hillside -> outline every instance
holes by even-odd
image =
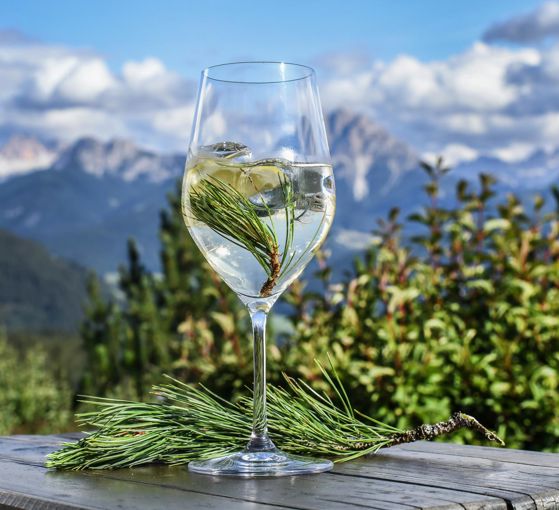
[[[4,230],[0,230],[0,305],[0,326],[6,327],[10,331],[60,331],[69,332],[76,331],[82,316],[82,307],[86,298],[87,271],[75,264],[53,256],[42,246],[36,242],[20,238]]]

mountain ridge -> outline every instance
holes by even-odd
[[[10,137],[0,148],[0,182],[15,176],[48,168],[57,158],[59,148],[56,144],[50,143],[45,143],[37,138],[29,135],[18,133]]]
[[[177,166],[183,158],[178,155],[159,155],[153,152],[137,147],[132,141],[125,139],[114,139],[104,143],[92,137],[85,137],[78,140],[61,153],[52,166],[54,171],[64,171],[70,169],[79,169],[89,174],[99,177],[110,175],[120,178],[125,181],[131,182],[139,178],[144,178],[149,181],[157,183],[178,175]]]
[[[114,272],[119,264],[126,261],[126,240],[130,237],[136,238],[145,264],[154,271],[159,269],[159,211],[167,206],[166,194],[174,191],[183,171],[185,156],[181,154],[161,154],[141,148],[126,140],[101,141],[91,138],[83,138],[64,148],[49,169],[12,177],[0,184],[0,226],[21,236],[41,241],[55,254],[69,258],[103,273]],[[352,258],[350,252],[361,249],[367,244],[377,218],[384,217],[390,208],[398,205],[404,215],[415,210],[423,204],[422,189],[427,179],[418,166],[419,157],[413,149],[366,116],[342,109],[328,113],[325,119],[332,154],[337,188],[337,211],[328,244],[341,264]],[[489,171],[508,176],[515,166],[509,163],[485,158],[459,165],[445,180],[443,191],[450,200],[453,195],[451,191],[459,177],[475,180],[479,171]],[[530,168],[543,167],[543,176],[536,186],[554,179],[545,172],[559,172],[559,155],[530,155]],[[515,180],[511,178],[498,189],[506,192],[523,183],[523,178]]]
[[[56,254],[75,260],[102,273],[115,271],[119,263],[125,262],[126,238],[136,238],[146,266],[156,270],[159,265],[158,223],[160,210],[166,207],[165,195],[173,190],[183,171],[185,155],[162,155],[140,148],[127,140],[115,140],[104,142],[89,137],[78,140],[64,149],[49,170],[13,177],[0,185],[0,226],[22,236],[40,241]],[[347,228],[356,226],[356,217],[345,212],[358,211],[363,224],[368,221],[371,204],[360,191],[364,182],[374,189],[388,189],[409,173],[415,158],[411,150],[365,116],[357,116],[345,110],[338,110],[326,117],[336,170],[338,204],[348,203],[357,207],[339,207],[334,227]],[[359,172],[351,172],[351,162],[360,155],[364,161]]]

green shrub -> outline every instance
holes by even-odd
[[[476,194],[464,181],[457,185],[457,207],[448,211],[437,205],[439,180],[444,172],[440,167],[426,167],[432,179],[426,188],[431,204],[408,219],[422,225],[424,233],[414,237],[407,247],[402,245],[397,210],[392,211],[388,220],[379,224],[377,244],[356,265],[355,277],[343,284],[330,285],[330,293],[308,300],[304,293],[291,292],[290,300],[300,311],[291,318],[298,331],[286,364],[309,378],[319,376],[309,360],[330,350],[356,406],[380,419],[404,427],[445,418],[454,410],[464,410],[498,431],[510,447],[556,450],[559,437],[558,393],[559,357],[559,225],[557,212],[543,214],[544,200],[536,196],[533,211],[528,215],[516,197],[510,196],[495,209],[491,205],[493,180],[487,175],[480,176],[480,190]]]
[[[0,335],[0,434],[27,433],[41,433],[58,432],[68,428],[72,418],[71,408],[72,398],[72,393],[68,385],[52,369],[45,351],[40,346],[30,346],[23,355],[7,342],[2,333]]]
[[[378,419],[404,427],[445,418],[458,409],[477,416],[485,425],[497,429],[509,446],[554,450],[559,438],[558,402],[559,352],[559,220],[557,211],[544,213],[545,201],[539,196],[529,213],[514,195],[494,205],[493,178],[481,174],[478,192],[465,182],[457,183],[455,208],[440,206],[440,180],[447,171],[440,160],[436,166],[423,165],[428,177],[426,207],[407,219],[420,233],[404,243],[396,208],[377,225],[375,245],[355,262],[354,276],[340,283],[332,283],[326,261],[321,254],[318,278],[323,281],[325,293],[306,291],[304,283],[296,282],[284,297],[294,310],[288,317],[294,332],[287,342],[269,344],[270,380],[278,383],[281,370],[306,379],[320,390],[321,379],[313,360],[330,353],[356,407]],[[145,397],[150,384],[159,381],[162,373],[169,373],[189,382],[201,382],[226,397],[235,396],[251,383],[251,354],[246,314],[234,296],[209,269],[186,232],[181,220],[177,195],[171,197],[171,213],[163,213],[161,230],[163,274],[157,277],[147,272],[141,265],[137,251],[131,243],[129,267],[121,269],[121,286],[125,297],[124,306],[103,302],[95,290],[83,331],[89,362],[83,388],[90,393]]]

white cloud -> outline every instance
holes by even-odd
[[[465,145],[459,144],[450,144],[435,153],[431,152],[424,153],[422,157],[423,159],[434,162],[438,156],[442,156],[446,165],[454,166],[460,163],[471,161],[475,160],[479,155],[479,152]]]
[[[71,139],[83,136],[94,134],[102,138],[109,138],[122,135],[127,132],[126,125],[121,119],[115,119],[109,112],[87,107],[71,107],[73,108],[50,109],[43,114],[38,114],[34,117],[29,118],[28,126],[37,129],[43,128],[50,132],[54,132],[59,136],[66,139]]]
[[[187,105],[160,111],[155,114],[153,120],[154,127],[160,131],[174,137],[180,137],[184,139],[189,136],[190,126],[194,113],[194,105],[192,104]]]
[[[436,69],[426,66],[414,58],[409,56],[400,56],[382,70],[372,85],[384,93],[386,100],[391,101],[404,99],[408,107],[416,108],[428,104],[436,108],[441,100],[437,79],[437,74]]]
[[[124,64],[120,73],[112,72],[103,57],[90,52],[36,42],[13,32],[0,32],[0,74],[2,81],[0,92],[0,133],[21,132],[68,140],[85,135],[92,135],[104,139],[116,136],[134,138],[140,143],[164,149],[185,149],[185,133],[189,132],[193,109],[194,84],[167,69],[160,60],[150,57],[138,62],[129,61]]]
[[[545,49],[496,47],[477,41],[466,51],[443,60],[425,62],[407,55],[402,55],[387,63],[377,62],[356,73],[353,78],[330,73],[322,88],[324,101],[328,108],[342,106],[371,113],[379,123],[412,145],[419,153],[449,152],[456,161],[466,159],[473,154],[492,154],[496,149],[509,147],[518,143],[528,145],[534,150],[539,147],[559,144],[559,46]]]
[[[57,82],[55,92],[60,98],[69,102],[78,103],[85,103],[96,100],[101,94],[110,90],[115,87],[117,82],[110,72],[105,62],[98,58],[90,59],[85,62],[79,62],[65,75]]]
[[[138,62],[128,62],[123,65],[123,76],[126,81],[131,84],[140,83],[166,76],[166,71],[165,67],[161,61],[155,58],[146,58],[145,60]]]
[[[351,250],[360,251],[364,250],[381,240],[378,237],[371,234],[359,231],[347,229],[339,229],[334,240],[339,245]]]
[[[538,149],[559,146],[559,45],[540,47],[501,47],[475,41],[467,50],[443,60],[423,61],[409,55],[401,55],[388,62],[371,60],[359,52],[353,52],[345,58],[341,53],[327,55],[317,60],[322,67],[321,94],[325,108],[343,107],[370,114],[390,131],[410,144],[420,153],[442,153],[457,162],[470,160],[478,154],[501,155],[506,159],[513,160]],[[156,57],[126,62],[118,73],[111,70],[104,58],[95,53],[36,42],[13,32],[0,32],[0,135],[17,130],[70,140],[83,135],[93,135],[104,139],[116,136],[134,138],[138,143],[165,149],[185,150],[193,114],[195,85],[169,69]],[[545,33],[551,35],[555,9],[559,20],[559,2],[550,2],[531,14],[516,19],[513,24],[517,31],[529,25],[534,35],[543,12],[547,17]],[[207,126],[216,136],[230,137],[224,119],[217,116]],[[359,173],[361,164],[358,160],[352,167]]]
[[[536,42],[551,36],[559,36],[559,2],[555,1],[550,1],[543,4],[531,12],[516,16],[502,22],[497,23],[492,26],[485,32],[484,37],[485,41],[509,41],[519,43],[527,43]]]
[[[508,163],[514,163],[525,160],[527,158],[534,152],[534,147],[530,144],[517,143],[503,147],[497,148],[492,151],[492,155]]]

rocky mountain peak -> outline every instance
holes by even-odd
[[[153,182],[161,182],[177,174],[177,162],[181,157],[161,155],[138,148],[132,141],[124,139],[115,139],[105,142],[89,137],[78,140],[63,152],[53,166],[54,170],[79,170],[98,177],[113,176],[126,181],[133,181],[138,178],[143,178]]]
[[[0,181],[7,178],[50,166],[56,157],[57,153],[56,149],[47,145],[38,139],[32,136],[20,134],[15,134],[9,138],[5,144],[0,149]]]
[[[371,191],[371,183],[376,181],[380,186],[373,191],[383,194],[388,193],[398,181],[404,173],[417,167],[418,157],[408,145],[394,137],[385,129],[376,123],[368,116],[354,113],[344,109],[334,111],[327,116],[326,123],[333,160],[337,172],[336,178],[350,188],[354,199],[360,201],[366,198]]]

